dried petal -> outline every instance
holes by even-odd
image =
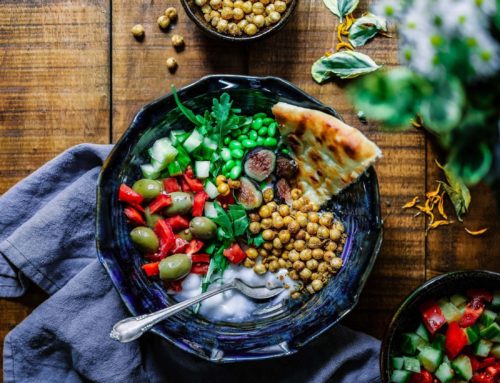
[[[440,214],[443,218],[447,220],[448,219],[447,215],[444,210],[444,196],[445,192],[444,191],[440,197],[438,205],[438,210]]]
[[[469,234],[475,236],[481,235],[485,233],[488,229],[489,228],[485,228],[478,230],[474,231],[470,230],[467,228],[465,228],[465,231]]]
[[[419,200],[418,196],[415,196],[412,200],[408,202],[404,205],[401,207],[404,209],[413,208],[419,201]]]

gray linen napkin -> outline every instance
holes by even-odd
[[[379,342],[371,337],[339,326],[325,334],[298,353],[287,358],[227,365],[215,365],[199,359],[175,348],[157,336],[148,334],[136,342],[121,344],[109,338],[109,332],[115,322],[129,315],[96,257],[94,234],[95,186],[101,165],[112,146],[82,144],[70,149],[51,161],[0,197],[0,297],[18,297],[24,294],[31,280],[51,296],[27,318],[7,335],[4,344],[4,382],[177,382],[274,382],[319,382],[360,383],[377,381],[379,376],[378,363]]]

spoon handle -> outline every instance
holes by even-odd
[[[206,299],[221,293],[227,290],[235,288],[234,284],[230,283],[204,293],[198,296],[186,300],[153,313],[127,318],[120,321],[115,324],[110,334],[110,337],[123,343],[126,343],[137,339],[159,322],[189,307]]]

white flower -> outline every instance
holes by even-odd
[[[372,5],[373,13],[379,16],[384,17],[388,19],[394,19],[398,17],[403,9],[403,0],[382,0]]]

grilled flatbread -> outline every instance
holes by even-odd
[[[286,137],[295,157],[298,167],[298,173],[295,181],[297,185],[310,200],[321,205],[352,183],[372,165],[381,155],[381,151],[378,146],[362,134],[359,130],[348,125],[336,118],[325,113],[280,102],[275,105],[272,110],[280,126],[280,133]]]

